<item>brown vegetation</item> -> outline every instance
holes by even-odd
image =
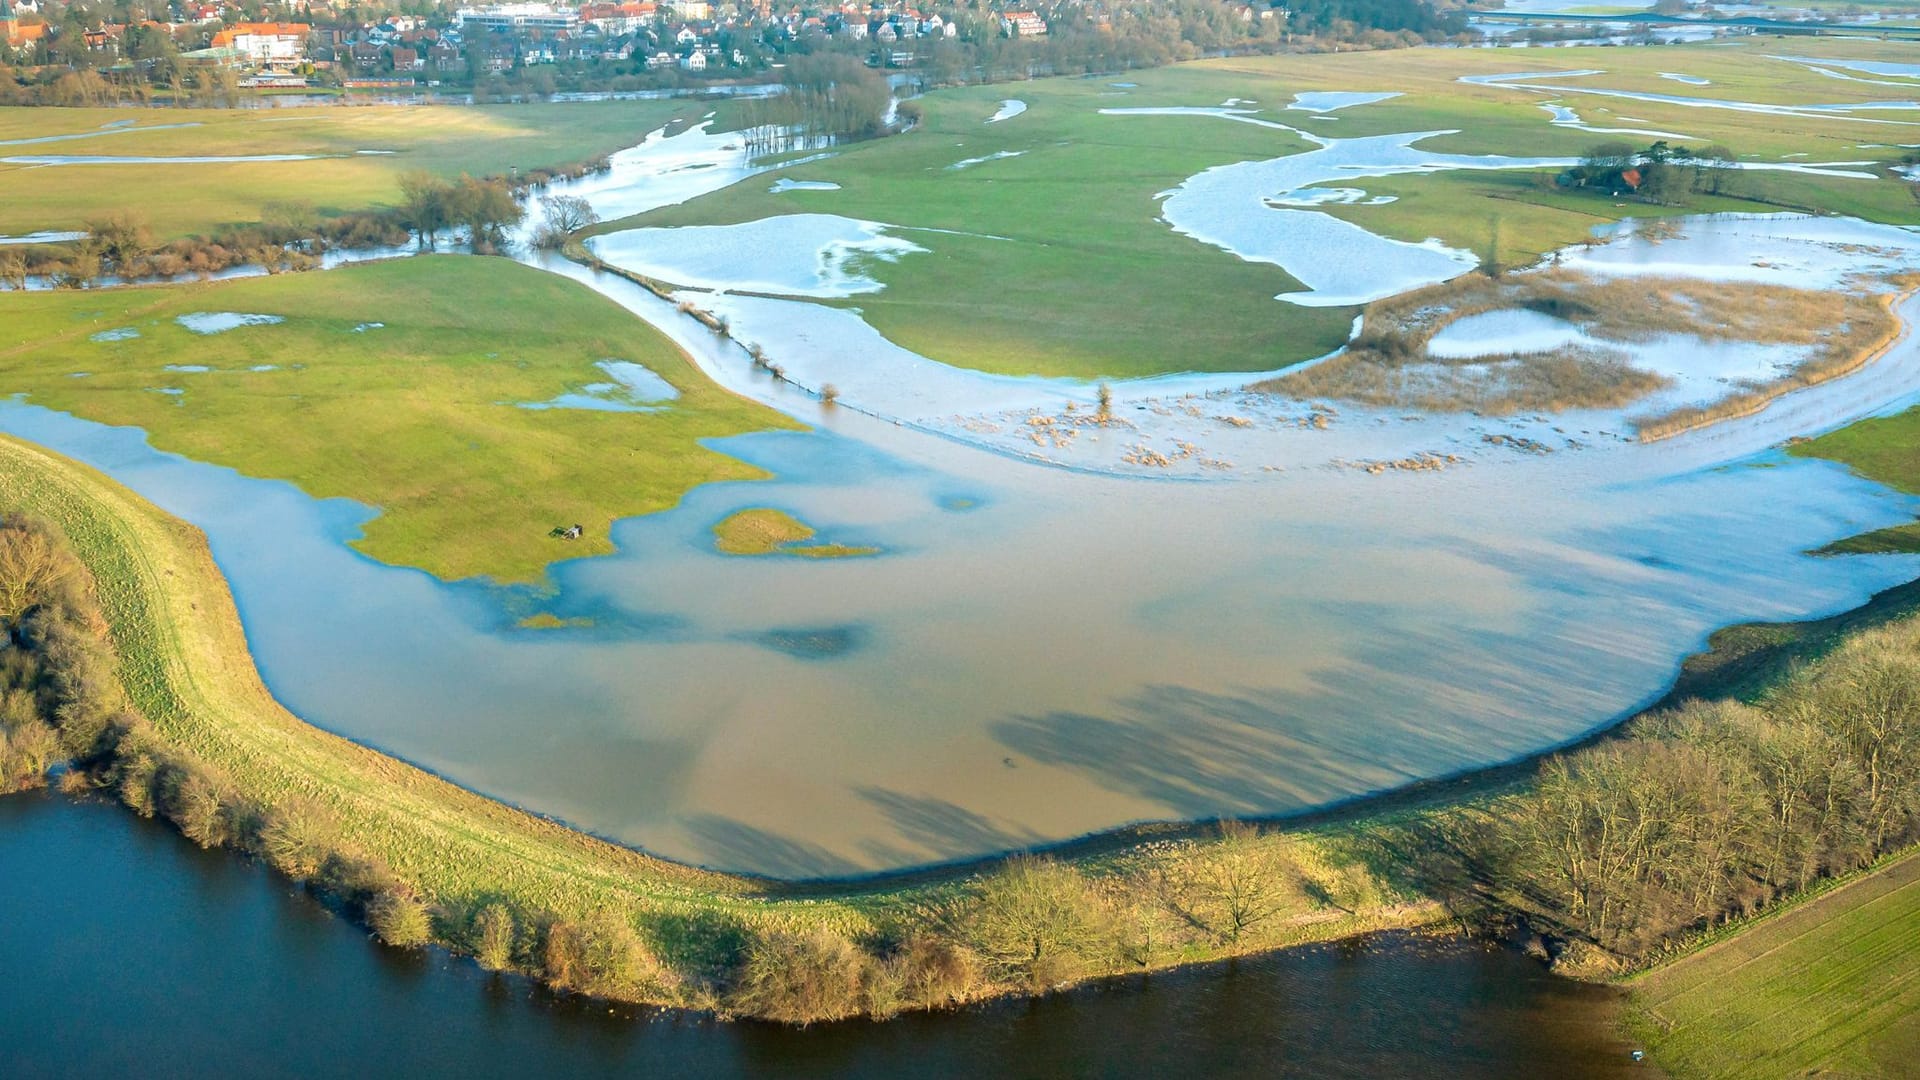
[[[1472,315],[1507,309],[1528,310],[1568,320],[1596,339],[1623,342],[1645,341],[1667,335],[1810,347],[1814,355],[1780,380],[1742,390],[1714,405],[1634,420],[1643,440],[1657,438],[1716,419],[1753,412],[1777,395],[1854,370],[1890,343],[1894,325],[1890,299],[1864,294],[1739,283],[1631,277],[1598,279],[1569,271],[1550,269],[1501,277],[1468,276],[1378,302],[1367,307],[1361,332],[1347,350],[1329,360],[1256,384],[1249,389],[1305,399],[1325,396],[1377,406],[1500,414],[1622,407],[1664,386],[1663,378],[1632,366],[1623,352],[1576,346],[1542,353],[1449,360],[1428,356],[1429,342],[1445,326]]]
[[[1634,720],[1620,738],[1546,760],[1533,789],[1458,822],[1462,830],[1446,846],[1465,853],[1459,872],[1479,898],[1600,950],[1580,962],[1601,971],[1631,965],[1731,918],[1748,914],[1825,876],[1843,874],[1920,838],[1920,626],[1910,621],[1859,634],[1752,706],[1735,701],[1691,702]]]

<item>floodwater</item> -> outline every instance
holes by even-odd
[[[1385,1077],[1429,1072],[1441,1061],[1449,1078],[1552,1076],[1580,1080],[1646,1075],[1617,1033],[1617,993],[1556,978],[1516,953],[1475,945],[1385,937],[1184,972],[1121,980],[1036,1001],[1000,1003],[957,1012],[799,1030],[553,1000],[517,978],[494,977],[439,953],[402,954],[370,945],[362,932],[263,870],[228,853],[199,851],[164,827],[102,802],[73,803],[38,793],[0,798],[0,912],[0,966],[17,992],[0,996],[0,1071],[17,1078],[83,1075],[364,1077],[421,1075],[919,1078],[964,1077]]]
[[[699,487],[676,510],[616,524],[618,555],[557,565],[550,594],[449,584],[363,559],[345,546],[374,510],[152,451],[141,437],[16,402],[0,407],[0,427],[94,464],[209,533],[269,685],[300,716],[493,795],[678,859],[787,876],[843,875],[978,855],[1144,820],[1289,813],[1573,741],[1660,693],[1683,655],[1729,621],[1798,618],[1845,609],[1915,573],[1914,558],[1812,559],[1802,553],[1840,537],[1913,518],[1920,502],[1771,446],[1914,398],[1920,351],[1910,340],[1862,373],[1786,399],[1756,418],[1650,448],[1625,444],[1614,415],[1521,418],[1533,447],[1516,448],[1491,421],[1344,411],[1315,425],[1274,415],[1300,403],[1256,405],[1219,377],[1138,381],[1115,397],[1119,422],[1084,431],[1068,468],[1040,468],[1013,452],[1013,432],[934,424],[940,410],[996,393],[1009,406],[1092,387],[962,373],[884,342],[853,312],[767,297],[701,297],[795,374],[848,373],[839,409],[755,371],[744,353],[623,279],[534,255],[529,261],[588,284],[670,334],[716,382],[816,423],[816,432],[737,436],[711,445],[772,471],[777,481]],[[606,217],[692,196],[759,173],[727,135],[657,135],[577,186]],[[738,560],[712,550],[711,524],[755,505],[785,508],[836,542],[877,546],[885,555],[853,560]],[[1326,455],[1360,458],[1414,446],[1477,456],[1446,473],[1364,475]],[[1809,233],[1803,267],[1838,266],[1816,226],[1766,219],[1699,231],[1746,259],[1755,232]],[[1174,454],[1203,427],[1219,455],[1187,455],[1156,480],[1106,474],[1138,442]],[[1390,136],[1370,142],[1412,167],[1437,159]],[[591,626],[523,631],[519,619],[542,611]],[[1267,169],[1233,181],[1246,194],[1264,174],[1282,191],[1306,181]],[[1679,259],[1699,245],[1667,240],[1660,259]]]

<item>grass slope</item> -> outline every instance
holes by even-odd
[[[1920,854],[1909,854],[1841,887],[1744,929],[1738,935],[1632,981],[1635,1031],[1644,1038],[1654,1059],[1678,1077],[1806,1076],[1889,1077],[1907,1075],[1920,1054],[1920,950],[1914,937],[1920,926]]]
[[[311,273],[200,285],[74,293],[0,294],[0,390],[99,422],[142,427],[157,447],[255,476],[290,480],[315,497],[345,496],[382,508],[356,546],[372,557],[451,579],[483,575],[506,581],[537,580],[551,561],[612,551],[606,525],[618,518],[668,509],[698,483],[765,477],[761,470],[701,446],[701,440],[761,429],[791,429],[793,421],[715,387],[675,346],[614,304],[571,282],[501,259],[431,255]],[[655,413],[520,408],[606,379],[594,363],[610,358],[640,362],[676,387],[680,397]],[[281,314],[286,321],[200,336],[175,323],[174,316],[198,312]],[[584,539],[566,544],[547,536],[552,527],[586,523]],[[93,334],[122,327],[139,332],[130,340],[94,341]],[[166,365],[205,366],[210,372],[168,372]]]
[[[326,215],[393,205],[397,200],[399,175],[420,168],[443,176],[496,174],[584,160],[638,143],[645,134],[676,117],[698,116],[706,107],[688,102],[609,102],[502,106],[395,106],[169,110],[0,108],[0,157],[63,155],[168,157],[303,154],[332,156],[310,161],[179,164],[104,164],[45,166],[0,163],[0,235],[82,228],[88,219],[131,204],[149,219],[160,239],[210,232],[224,225],[259,221],[265,204],[306,201]],[[4,145],[9,141],[60,135],[91,135],[57,142]],[[135,131],[102,133],[131,119]]]

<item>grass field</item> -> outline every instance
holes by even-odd
[[[571,282],[501,259],[430,255],[303,274],[206,284],[72,293],[0,294],[0,391],[100,422],[143,428],[157,447],[256,476],[289,480],[314,497],[346,496],[383,509],[356,545],[370,556],[451,579],[483,574],[504,581],[537,581],[550,561],[609,552],[612,520],[669,508],[698,483],[764,477],[763,471],[702,447],[700,440],[755,430],[795,428],[793,420],[717,388],[671,343],[616,305]],[[655,412],[524,408],[607,380],[597,363],[608,358],[643,364],[679,392]],[[285,321],[198,335],[174,320],[200,311],[276,315]],[[580,541],[553,540],[549,530],[577,522],[587,526]],[[115,329],[138,334],[124,340],[94,340]]]
[[[490,175],[585,160],[632,145],[670,119],[703,114],[709,107],[698,102],[647,101],[496,106],[326,106],[280,109],[131,109],[0,108],[0,158],[43,155],[172,157],[289,154],[323,155],[320,161],[39,166],[0,163],[0,235],[83,228],[87,219],[130,206],[146,216],[160,239],[209,234],[222,226],[258,222],[264,205],[277,202],[306,202],[326,215],[390,206],[397,201],[399,175],[420,168],[443,176]],[[90,136],[38,144],[13,141],[71,135]],[[109,128],[132,120],[131,132]]]
[[[1751,925],[1732,937],[1632,981],[1633,1032],[1645,1042],[1653,1059],[1676,1077],[1832,1076],[1853,1078],[1910,1076],[1920,1057],[1920,855],[1908,854],[1842,887]]]
[[[1119,378],[1189,370],[1266,370],[1322,354],[1345,339],[1353,308],[1303,308],[1266,299],[1296,287],[1288,275],[1175,234],[1159,218],[1154,196],[1212,165],[1302,152],[1309,144],[1285,131],[1190,117],[1103,117],[1106,107],[1213,106],[1238,98],[1267,117],[1327,137],[1437,130],[1423,148],[1454,153],[1576,157],[1598,142],[1626,138],[1551,126],[1540,102],[1565,101],[1591,124],[1683,132],[1756,161],[1871,161],[1878,179],[1855,179],[1772,173],[1742,175],[1755,198],[1696,197],[1671,208],[1554,190],[1537,172],[1424,174],[1352,182],[1395,203],[1324,208],[1384,235],[1487,252],[1498,217],[1501,261],[1521,265],[1619,219],[1684,213],[1813,209],[1893,222],[1920,221],[1907,185],[1885,170],[1907,153],[1894,144],[1920,139],[1920,113],[1801,117],[1461,83],[1461,76],[1596,67],[1606,74],[1558,81],[1573,86],[1777,104],[1866,102],[1912,97],[1897,88],[1835,80],[1767,53],[1892,59],[1905,53],[1876,43],[1770,39],[1683,47],[1516,50],[1413,50],[1209,61],[1111,78],[1060,79],[934,92],[923,99],[925,123],[907,135],[853,146],[773,175],[840,184],[839,190],[770,191],[765,175],[688,203],[602,228],[737,223],[787,213],[832,213],[886,223],[930,253],[863,268],[885,291],[844,301],[892,341],[944,362],[991,372]],[[1401,97],[1320,117],[1282,107],[1298,92],[1402,90]],[[1004,98],[1020,98],[1028,111],[998,124],[984,123]],[[1663,71],[1697,74],[1711,83],[1699,88],[1659,77]]]

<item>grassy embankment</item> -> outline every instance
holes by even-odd
[[[816,535],[816,530],[784,511],[773,508],[751,508],[737,511],[713,526],[716,549],[724,554],[741,556],[786,555],[813,558],[839,558],[879,554],[880,548],[827,542],[809,543]]]
[[[1663,387],[1665,379],[1631,366],[1631,356],[1618,347],[1666,335],[1806,347],[1810,354],[1797,368],[1763,385],[1741,389],[1713,404],[1633,419],[1642,439],[1667,437],[1717,420],[1756,412],[1781,394],[1848,373],[1877,357],[1898,335],[1892,297],[1689,279],[1597,279],[1573,271],[1550,270],[1495,279],[1473,274],[1368,305],[1361,334],[1350,349],[1328,361],[1250,387],[1301,398],[1331,398],[1379,406],[1500,414],[1625,406]],[[1480,312],[1518,309],[1551,315],[1574,323],[1598,344],[1451,362],[1428,356],[1429,341],[1448,325]]]
[[[445,177],[497,175],[595,158],[631,145],[671,119],[698,116],[710,107],[696,102],[613,102],[500,106],[324,106],[288,109],[232,109],[0,108],[0,158],[33,155],[192,157],[285,154],[321,155],[320,160],[183,164],[103,164],[44,166],[0,163],[0,235],[76,229],[111,210],[136,205],[162,241],[259,221],[268,204],[306,202],[323,216],[394,206],[399,198],[399,176],[417,168]],[[53,142],[4,145],[8,141],[60,135],[92,136]],[[135,130],[108,129],[108,125],[130,120]],[[391,154],[359,154],[360,150],[387,150]]]
[[[1857,1077],[1903,1075],[1920,1057],[1920,949],[1913,940],[1920,923],[1920,853],[1910,852],[1841,885],[1744,926],[1738,933],[1626,983],[1632,991],[1629,1026],[1658,1062],[1675,1076],[1707,1078],[1826,1075]]]
[[[1018,86],[941,90],[922,99],[926,122],[910,135],[863,144],[773,175],[841,184],[840,190],[769,192],[765,175],[685,204],[601,227],[729,224],[789,213],[832,213],[884,222],[930,252],[864,268],[887,289],[845,301],[892,341],[950,364],[1002,373],[1122,377],[1188,370],[1264,370],[1324,353],[1342,340],[1354,310],[1300,308],[1263,299],[1298,287],[1287,275],[1176,235],[1157,219],[1154,196],[1211,165],[1303,152],[1309,145],[1284,132],[1210,119],[1101,116],[1100,108],[1214,104],[1250,98],[1261,116],[1331,137],[1455,129],[1421,144],[1438,152],[1576,157],[1596,143],[1629,138],[1550,126],[1534,92],[1459,83],[1460,75],[1591,65],[1609,74],[1576,81],[1596,86],[1776,103],[1869,101],[1898,91],[1825,78],[1798,65],[1763,58],[1775,42],[1680,48],[1556,50],[1550,61],[1496,50],[1425,50],[1209,61],[1128,75],[1124,92],[1102,79],[1036,80]],[[1671,207],[1554,190],[1535,173],[1450,173],[1339,182],[1400,198],[1389,205],[1322,208],[1389,236],[1414,241],[1435,237],[1489,255],[1497,216],[1499,262],[1519,266],[1621,218],[1800,207],[1897,222],[1917,219],[1904,185],[1883,169],[1879,180],[1742,173],[1748,198],[1699,195]],[[1562,94],[1591,123],[1685,132],[1763,160],[1899,160],[1902,150],[1859,145],[1888,140],[1886,126],[1846,117],[1797,118]],[[1282,106],[1298,91],[1404,89],[1401,98],[1345,110],[1324,121]],[[1882,55],[1875,44],[1817,42],[1816,50],[1866,58]],[[1004,97],[1026,101],[1027,113],[993,125],[983,123]],[[1714,85],[1698,89],[1658,78],[1659,71],[1698,72]],[[955,171],[953,163],[999,153],[1020,154]],[[1613,122],[1618,111],[1647,123]]]
[[[257,679],[232,602],[201,536],[93,471],[20,441],[0,438],[0,503],[47,517],[66,535],[97,583],[99,623],[115,651],[126,699],[153,727],[138,753],[162,768],[133,772],[124,760],[96,775],[131,802],[175,816],[165,778],[207,777],[235,834],[264,819],[259,841],[231,840],[284,868],[285,821],[330,820],[333,854],[302,850],[316,888],[340,890],[381,882],[346,899],[391,943],[439,942],[570,987],[636,1000],[707,1006],[790,1019],[879,1012],[1006,992],[1029,992],[1091,975],[1198,961],[1390,926],[1429,925],[1444,918],[1432,895],[1473,908],[1472,894],[1503,883],[1461,879],[1454,840],[1510,824],[1531,798],[1533,761],[1427,785],[1262,834],[1240,829],[1212,839],[1196,826],[1147,827],[1099,837],[1062,849],[1063,862],[988,864],[844,884],[789,885],[691,870],[595,840],[464,791],[375,752],[308,727],[279,707]],[[1917,590],[1907,586],[1846,617],[1718,635],[1713,655],[1691,661],[1675,695],[1735,692],[1760,698],[1866,628],[1909,624]]]
[[[1371,868],[1362,827],[1349,820],[1283,832],[1196,841],[1198,828],[1149,829],[1084,848],[1071,864],[994,863],[843,884],[792,885],[695,870],[618,847],[470,793],[391,758],[308,726],[281,708],[259,681],[228,591],[201,535],[91,470],[19,440],[0,438],[0,503],[53,521],[90,571],[129,705],[153,726],[143,752],[216,777],[237,834],[251,822],[325,818],[337,854],[312,853],[291,871],[329,889],[337,865],[379,867],[359,872],[431,912],[430,939],[463,951],[482,950],[488,938],[482,914],[495,904],[508,914],[509,943],[494,963],[625,999],[811,1019],[1036,989],[1097,974],[1169,966],[1376,929],[1434,924],[1443,913]],[[577,939],[581,926],[615,927],[590,941],[630,939],[649,959],[642,978],[556,969],[556,926]],[[1261,908],[1236,924],[1198,884],[1240,866],[1262,870]],[[765,972],[807,970],[810,962],[836,971],[842,995],[825,1004],[766,983]],[[101,777],[127,793],[124,767]],[[912,977],[921,991],[904,990],[897,979]],[[287,868],[271,848],[263,856]]]
[[[790,419],[717,388],[672,344],[614,304],[577,285],[504,260],[431,255],[313,273],[204,284],[77,293],[0,294],[0,391],[99,422],[141,427],[156,447],[255,476],[289,480],[314,497],[349,497],[381,508],[355,547],[373,557],[451,579],[482,575],[509,582],[538,580],[551,561],[612,551],[607,527],[613,520],[671,508],[698,483],[765,477],[764,471],[701,446],[701,440],[756,430],[795,428]],[[679,395],[656,412],[519,408],[609,380],[595,363],[606,358],[640,362],[673,386]],[[175,316],[199,312],[278,314],[286,321],[201,336],[177,324]],[[580,541],[553,540],[549,530],[577,522],[588,526]],[[130,328],[138,337],[96,342],[94,334]],[[168,372],[169,365],[212,369]]]

